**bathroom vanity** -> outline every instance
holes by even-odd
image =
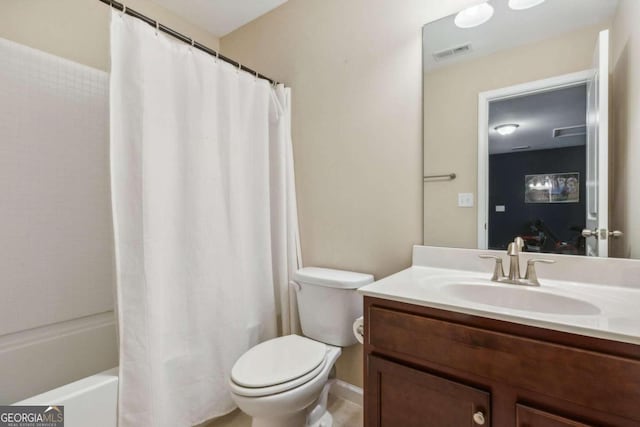
[[[636,194],[625,190],[628,182],[638,182],[619,172],[634,169],[624,147],[639,140],[617,130],[618,124],[630,120],[625,104],[638,95],[630,91],[625,50],[630,40],[623,25],[639,3],[626,0],[572,2],[535,0],[479,1],[460,12],[423,26],[423,243],[436,247],[415,247],[412,267],[359,290],[364,297],[365,426],[496,426],[501,427],[640,426],[640,265],[637,245],[640,228],[626,218],[638,218]],[[580,24],[580,13],[598,26]],[[457,249],[453,247],[476,247],[483,250]],[[502,270],[509,263],[509,275]]]
[[[631,284],[638,276],[637,263],[618,259],[603,270],[599,260],[554,255],[558,264],[541,269],[541,287],[532,288],[492,283],[475,258],[484,251],[415,247],[413,267],[363,288],[365,325],[365,426],[493,426],[544,427],[567,426],[640,426],[640,323],[639,314],[640,290]],[[608,273],[615,286],[595,284]],[[565,280],[577,275],[591,283]],[[453,265],[464,265],[466,270],[454,269]]]

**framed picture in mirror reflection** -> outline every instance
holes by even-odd
[[[580,199],[580,175],[578,172],[562,173],[545,174],[525,175],[525,203],[549,204],[556,203],[579,203]]]

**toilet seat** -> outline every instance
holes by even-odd
[[[319,366],[310,372],[298,378],[288,382],[266,387],[256,388],[242,387],[235,383],[231,380],[229,381],[232,392],[240,396],[251,397],[262,397],[285,392],[298,387],[312,380],[322,372],[326,364],[326,359]]]
[[[241,396],[254,397],[264,396],[283,392],[299,386],[316,377],[325,368],[327,345],[298,335],[290,335],[266,341],[252,348],[240,357],[233,367],[229,383],[233,392]]]

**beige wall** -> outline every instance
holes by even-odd
[[[440,1],[436,0],[290,0],[279,8],[221,39],[221,48],[223,52],[293,87],[293,139],[303,255],[304,264],[368,272],[380,278],[409,266],[412,245],[422,242],[422,153],[421,28],[425,23],[445,16],[473,2],[473,0]],[[346,349],[338,364],[338,376],[357,385],[362,383],[361,346]]]
[[[110,8],[97,0],[1,0],[0,5],[0,37],[12,40],[25,45],[102,70],[109,70],[109,30]],[[148,16],[214,49],[218,49],[219,43],[218,39],[204,30],[186,21],[164,8],[149,0],[128,0],[124,2],[127,6]]]
[[[622,230],[625,234],[621,240],[611,241],[612,256],[640,258],[640,194],[640,114],[640,25],[640,2],[636,0],[622,0],[620,4],[612,26],[611,39],[611,60],[613,101],[612,112],[612,158],[611,213],[611,229]]]
[[[458,208],[457,203],[457,194],[462,192],[477,193],[478,93],[578,71],[590,69],[598,32],[607,26],[602,25],[584,29],[548,40],[435,70],[425,74],[424,87],[424,175],[456,172],[457,179],[450,182],[432,182],[424,184],[424,240],[427,245],[472,248],[477,248],[477,196],[474,208]]]

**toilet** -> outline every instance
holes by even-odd
[[[341,348],[357,343],[352,331],[352,324],[362,313],[362,299],[355,290],[373,281],[373,275],[314,267],[307,267],[296,271],[292,286],[295,286],[301,325],[303,335],[289,335],[272,339],[258,344],[243,354],[233,366],[229,382],[232,398],[241,410],[252,417],[252,427],[331,427],[333,418],[326,408],[330,377],[335,363],[341,352]]]

